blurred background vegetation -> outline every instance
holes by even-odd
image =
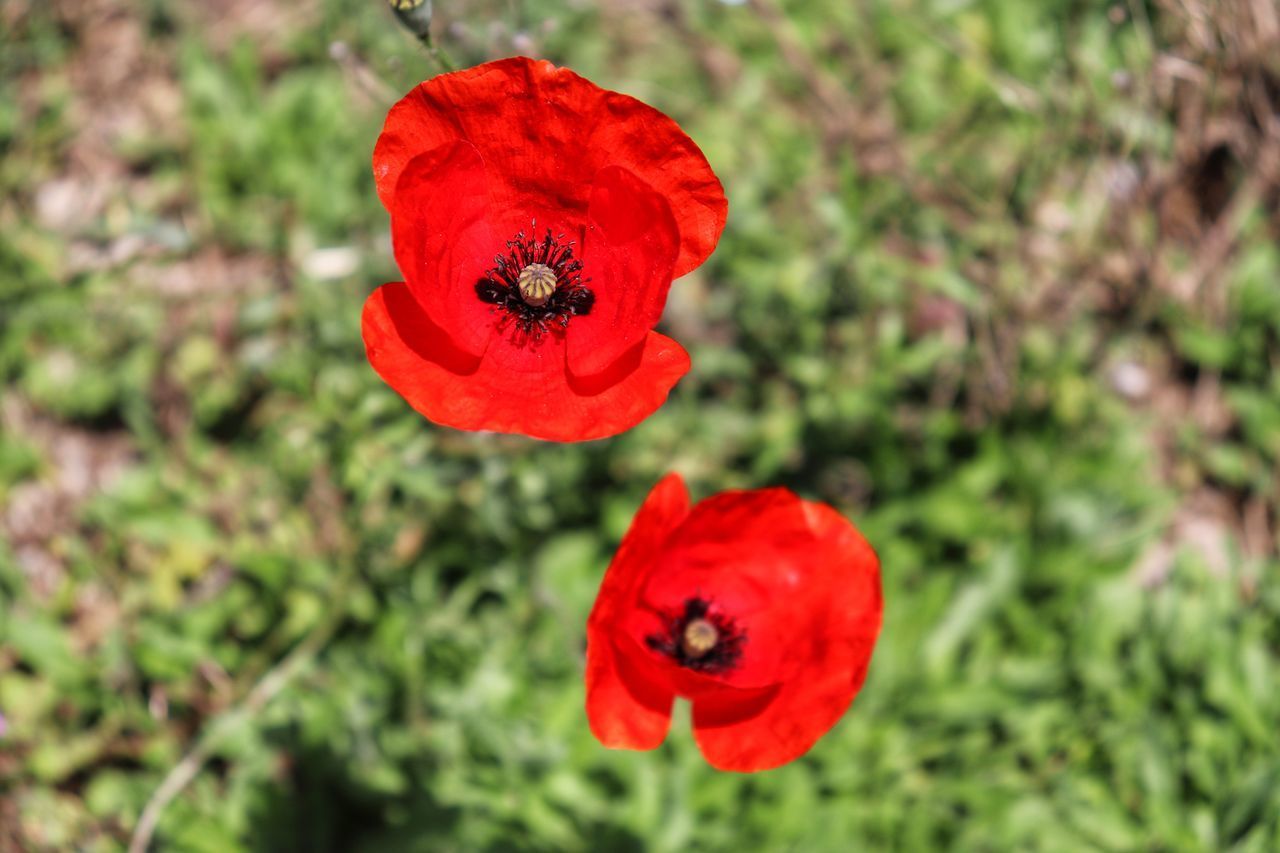
[[[367,367],[358,331],[362,300],[397,275],[369,154],[388,105],[437,68],[378,0],[5,0],[0,11],[0,851],[120,850],[156,817],[153,849],[210,851],[1043,849],[1280,850],[1280,14],[1271,0],[606,0],[437,0],[436,40],[464,65],[519,52],[548,58],[666,110],[698,141],[726,185],[732,213],[717,254],[673,288],[663,328],[690,349],[695,367],[658,414],[620,438],[573,447],[438,429],[419,418]],[[869,681],[850,713],[806,758],[773,773],[736,777],[705,767],[680,717],[664,747],[646,755],[601,750],[585,726],[581,677],[584,621],[608,559],[647,489],[670,468],[685,473],[695,493],[779,483],[835,505],[862,527],[882,556],[888,613]]]

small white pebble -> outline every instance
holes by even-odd
[[[1130,400],[1139,400],[1145,398],[1151,390],[1151,378],[1146,368],[1132,361],[1123,361],[1114,366],[1110,372],[1110,378],[1112,386],[1120,395]]]
[[[360,254],[352,247],[332,247],[312,250],[305,255],[301,265],[304,273],[310,277],[321,280],[339,279],[353,274],[359,267]]]

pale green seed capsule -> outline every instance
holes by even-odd
[[[719,633],[713,624],[705,619],[698,618],[690,621],[685,627],[681,641],[684,653],[691,658],[699,658],[705,655],[715,647],[719,639]]]
[[[549,301],[557,288],[557,279],[555,273],[549,266],[539,263],[534,263],[526,266],[522,269],[518,277],[517,283],[520,294],[525,303],[534,307],[541,307]]]

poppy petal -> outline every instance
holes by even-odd
[[[662,405],[672,387],[689,369],[688,355],[677,343],[652,331],[603,374],[587,379],[570,378],[564,367],[564,345],[550,335],[535,352],[526,353],[515,374],[508,341],[495,342],[482,358],[465,351],[425,313],[404,282],[380,286],[366,301],[361,323],[368,359],[379,375],[417,411],[436,423],[461,429],[506,432],[557,441],[580,441],[611,436],[634,426]]]
[[[603,579],[589,625],[612,624],[619,612],[632,604],[640,586],[656,562],[666,541],[690,513],[690,500],[687,488],[679,473],[668,474],[653,487],[634,517]]]
[[[486,218],[489,209],[484,165],[474,147],[464,142],[449,142],[416,157],[401,172],[390,208],[394,252],[409,289],[432,321],[446,330],[460,348],[477,356],[484,352],[494,327],[492,307],[477,296],[475,286],[492,266],[496,242]]]
[[[814,576],[831,579],[822,585],[821,607],[811,607],[800,631],[790,633],[791,652],[803,661],[799,673],[781,684],[776,695],[762,708],[745,708],[728,694],[707,696],[694,701],[693,720],[695,738],[708,762],[719,769],[746,772],[775,768],[801,756],[842,717],[864,681],[881,622],[882,606],[878,561],[869,544],[846,519],[822,504],[802,504],[818,546],[808,550]]]
[[[689,496],[681,477],[671,473],[655,486],[636,515],[604,577],[587,628],[586,706],[590,727],[601,743],[610,748],[653,749],[662,741],[669,726],[674,692],[641,659],[611,635],[617,615],[629,606],[643,577],[653,564],[665,540],[689,513]]]
[[[517,230],[528,226],[528,218],[549,216],[547,225],[573,231],[585,220],[587,200],[583,191],[602,167],[619,165],[634,173],[669,202],[680,236],[680,250],[672,272],[675,278],[697,267],[715,249],[728,212],[723,190],[701,151],[673,120],[634,98],[598,87],[568,69],[523,57],[513,57],[425,80],[391,109],[374,151],[374,172],[379,196],[391,210],[401,174],[417,155],[461,138],[475,146],[489,170],[491,200],[495,211],[494,226]]]
[[[586,674],[586,706],[589,725],[593,733],[603,746],[613,749],[650,750],[661,744],[669,730],[675,694],[669,686],[652,677],[643,665],[637,662],[634,656],[615,646],[606,635],[590,641]]]
[[[595,299],[589,315],[574,318],[567,333],[569,369],[577,376],[598,375],[645,336],[660,320],[670,286],[679,237],[670,210],[664,199],[633,174],[619,167],[607,167],[597,175],[591,197],[583,255],[584,267]]]

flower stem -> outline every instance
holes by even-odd
[[[445,50],[434,43],[429,29],[425,29],[418,37],[419,42],[423,45],[427,52],[443,73],[448,73],[457,70],[456,64]]]

